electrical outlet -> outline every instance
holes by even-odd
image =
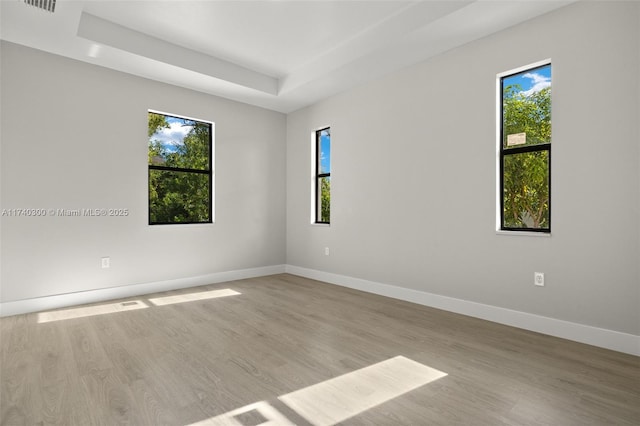
[[[109,268],[110,266],[110,257],[105,257],[101,258],[101,265],[103,269],[105,268]]]
[[[325,250],[324,251],[326,256],[329,256],[330,252],[329,247],[325,247]]]
[[[545,285],[544,280],[544,273],[538,272],[534,272],[534,284],[537,286],[543,286]]]

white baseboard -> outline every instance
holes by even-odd
[[[508,309],[376,282],[290,265],[275,265],[247,269],[214,273],[201,276],[131,285],[48,296],[0,303],[0,317],[42,311],[83,304],[136,296],[152,293],[283,273],[289,273],[325,282],[461,314],[600,347],[630,354],[640,356],[640,336],[595,327]]]
[[[0,316],[7,316],[41,311],[82,304],[99,302],[109,300],[136,296],[158,292],[173,290],[229,281],[285,273],[285,265],[269,266],[215,273],[193,277],[122,286],[64,294],[54,295],[22,300],[0,303]]]
[[[634,355],[640,356],[640,336],[595,327],[537,315],[479,303],[434,294],[356,278],[286,264],[286,272],[292,274],[346,287],[406,301],[499,323],[566,339]]]

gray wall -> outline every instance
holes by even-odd
[[[639,143],[640,5],[636,3],[581,2],[454,50],[433,59],[289,115],[287,121],[287,264],[399,286],[636,335],[640,334],[640,248],[640,161]],[[552,237],[496,235],[496,74],[550,57],[553,64]],[[328,125],[332,127],[332,217],[330,226],[310,225],[310,151],[312,130]],[[547,285],[543,288],[533,286],[533,271],[545,272]],[[330,256],[324,256],[324,247],[330,247]]]
[[[5,302],[43,296],[179,278],[193,277],[212,273],[285,263],[285,135],[286,117],[282,114],[151,81],[3,42],[1,72],[1,204],[1,208],[129,208],[129,217],[2,217],[1,300]],[[215,122],[216,223],[211,225],[149,226],[147,216],[147,109],[154,109]],[[111,256],[111,269],[101,269],[100,259],[104,256]]]

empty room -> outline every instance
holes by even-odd
[[[431,0],[270,0],[248,1],[182,0],[1,0],[0,9],[0,425],[282,426],[377,425],[640,425],[640,1]]]

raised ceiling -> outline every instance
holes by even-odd
[[[27,5],[21,0],[1,0],[0,5],[0,37],[4,40],[140,76],[287,113],[391,72],[563,6],[573,1],[510,0],[446,1],[294,1],[274,0],[252,1],[197,1],[57,0],[55,12],[51,13]]]

